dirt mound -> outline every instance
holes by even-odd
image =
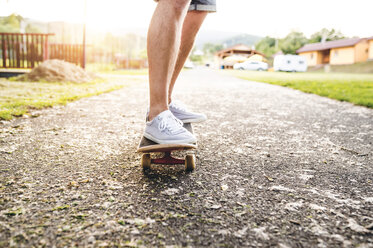
[[[69,82],[82,83],[92,81],[96,77],[88,73],[80,67],[74,64],[60,60],[53,59],[45,61],[38,66],[34,68],[31,72],[19,77],[19,80],[24,81],[37,81],[58,82]]]

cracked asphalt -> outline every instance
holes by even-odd
[[[140,155],[135,152],[143,130],[148,95],[146,77],[140,82],[132,82],[130,77],[113,77],[109,80],[127,80],[130,86],[117,91],[76,101],[67,105],[33,112],[37,118],[24,117],[0,124],[0,247],[282,247],[373,247],[373,110],[282,87],[237,79],[225,73],[204,69],[184,71],[175,89],[175,97],[189,105],[192,110],[205,112],[210,119],[204,123],[193,126],[199,141],[196,172],[185,174],[183,166],[154,166],[152,171],[143,174],[140,164]]]

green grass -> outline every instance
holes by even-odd
[[[337,73],[296,73],[274,72],[264,72],[242,71],[232,71],[230,73],[238,77],[243,79],[273,84],[288,87],[302,91],[307,93],[311,93],[330,98],[353,103],[357,105],[365,106],[373,109],[373,74],[359,74]]]
[[[110,74],[119,75],[133,75],[131,76],[138,75],[148,75],[148,69],[120,69],[122,70],[116,70],[111,72],[107,72]]]
[[[148,69],[116,69],[116,66],[113,64],[105,64],[95,63],[94,63],[87,64],[86,69],[88,71],[90,71],[96,73],[112,74],[117,75],[147,75],[148,73]]]
[[[76,83],[58,83],[36,82],[19,82],[2,79],[0,82],[0,119],[9,120],[16,116],[21,116],[28,113],[32,109],[40,109],[57,105],[64,105],[72,101],[85,97],[97,95],[119,89],[127,85],[125,82],[104,82],[104,80],[87,83],[78,84]]]

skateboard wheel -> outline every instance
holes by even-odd
[[[151,158],[150,154],[142,154],[141,161],[141,163],[143,170],[149,170],[151,166]]]
[[[194,170],[195,168],[195,155],[193,154],[188,154],[187,156],[186,154],[185,161],[185,170],[189,172]]]

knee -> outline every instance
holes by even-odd
[[[191,0],[171,0],[170,3],[172,6],[172,8],[175,13],[175,14],[180,15],[186,11],[189,7]]]

